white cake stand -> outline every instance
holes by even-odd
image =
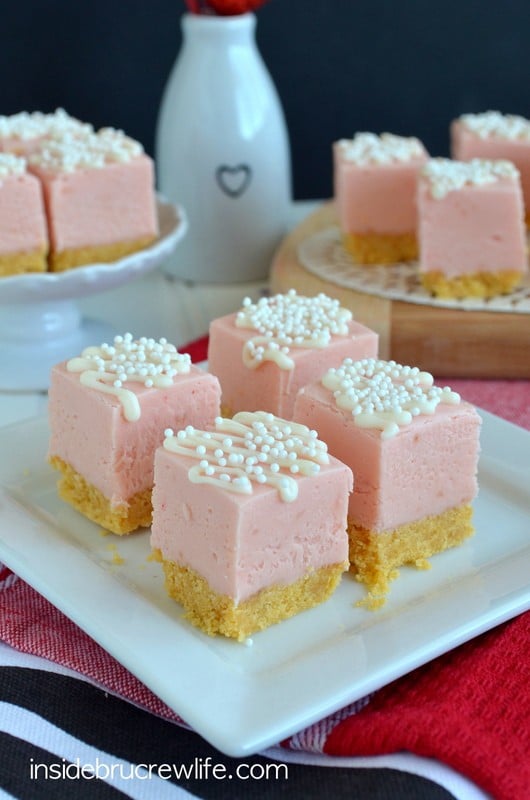
[[[54,364],[74,354],[80,353],[84,347],[102,342],[114,336],[115,332],[108,324],[83,318],[74,299],[120,286],[153,269],[171,254],[187,230],[187,220],[184,210],[159,196],[157,202],[160,235],[153,245],[111,264],[93,264],[58,273],[32,273],[0,279],[0,391],[30,391],[47,390],[49,382],[49,371]]]

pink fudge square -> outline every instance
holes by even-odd
[[[506,160],[512,162],[519,170],[526,214],[527,225],[530,219],[530,121],[522,117],[514,115],[503,115],[498,112],[487,112],[480,114],[466,114],[453,121],[450,129],[452,158],[465,162],[475,158],[494,160]]]
[[[128,504],[133,497],[152,488],[155,449],[163,442],[165,429],[210,424],[220,412],[220,387],[217,378],[188,362],[187,371],[179,372],[163,386],[148,386],[141,380],[126,380],[122,388],[128,393],[124,400],[113,392],[112,381],[107,388],[85,382],[85,374],[95,380],[98,373],[92,369],[71,371],[70,366],[76,362],[87,361],[81,357],[58,365],[52,370],[49,394],[49,417],[50,427],[49,458],[53,461],[58,458],[106,499],[111,510]],[[178,368],[185,370],[185,356],[180,357]],[[132,408],[134,418],[126,418]]]
[[[48,221],[51,249],[50,258],[51,270],[58,271],[87,263],[113,261],[150,243],[159,234],[154,189],[154,169],[152,160],[143,152],[140,145],[119,132],[110,130],[63,141],[49,140],[35,153],[29,157],[29,169],[42,181]]]
[[[499,290],[511,288],[513,281],[517,282],[527,268],[526,240],[523,216],[523,202],[518,172],[511,163],[504,161],[486,161],[475,159],[469,162],[457,162],[446,159],[432,159],[420,173],[418,197],[419,218],[420,276],[439,275],[450,284],[451,280],[469,276],[485,281],[485,293],[489,274],[498,278]],[[470,294],[476,293],[471,286]]]
[[[358,362],[346,362],[337,370],[330,370],[322,380],[301,390],[295,403],[294,420],[316,428],[318,436],[328,444],[329,452],[352,469],[355,483],[348,510],[351,569],[370,591],[363,602],[372,610],[383,604],[391,582],[397,575],[397,567],[407,564],[425,568],[428,558],[450,547],[457,546],[473,533],[471,503],[477,492],[477,468],[479,445],[480,418],[475,409],[447,387],[434,387],[432,376],[417,369],[389,362],[368,359]]]
[[[359,358],[377,356],[378,337],[375,332],[352,319],[349,311],[340,308],[336,302],[322,295],[324,323],[326,318],[328,303],[334,302],[333,313],[341,317],[342,335],[331,334],[328,345],[321,347],[288,345],[288,357],[292,362],[292,368],[282,368],[275,361],[263,359],[259,366],[252,368],[245,364],[244,353],[250,342],[261,334],[255,328],[237,327],[238,312],[214,320],[210,326],[208,359],[210,371],[219,378],[222,389],[222,401],[225,412],[230,415],[242,410],[255,411],[260,410],[267,411],[287,419],[291,417],[297,392],[303,386],[319,377],[331,366],[338,366],[345,357]],[[276,309],[281,298],[286,310],[292,305],[299,310],[306,300],[318,307],[319,298],[302,298],[293,292],[286,295],[279,295],[259,301],[262,305],[243,306],[243,311],[249,308],[261,310]],[[270,340],[281,344],[283,340],[280,332],[282,321]]]
[[[0,153],[0,275],[7,275],[33,271],[45,271],[48,246],[46,223],[41,187],[37,179],[25,171],[25,165],[23,160],[14,156]]]
[[[300,597],[293,595],[288,610],[273,610],[279,596],[284,602],[294,585],[326,569],[334,569],[338,578],[347,567],[348,541],[346,529],[346,513],[352,478],[350,469],[330,456],[309,430],[264,413],[240,413],[232,419],[220,419],[205,431],[187,431],[167,438],[156,454],[151,545],[161,556],[167,576],[177,569],[180,576],[169,593],[191,613],[190,620],[210,634],[218,632],[241,639],[257,628],[265,627],[323,600],[326,596],[310,596],[299,606]],[[311,470],[294,473],[289,466],[293,461],[271,453],[275,446],[264,444],[276,436],[276,441],[298,453],[297,463],[311,464]],[[247,601],[259,604],[261,591],[273,592],[265,596],[258,619],[247,619]],[[186,580],[190,570],[204,585],[178,583]],[[263,459],[257,460],[255,474],[245,464],[258,453]],[[316,457],[302,450],[307,443],[316,450]],[[257,447],[251,449],[249,435]]]
[[[390,438],[382,438],[380,429],[357,427],[350,410],[338,407],[332,392],[319,381],[301,390],[295,404],[294,419],[317,430],[319,437],[328,444],[329,452],[349,466],[354,474],[355,489],[350,498],[348,516],[361,526],[376,531],[389,530],[471,501],[477,492],[476,472],[480,419],[472,406],[463,402],[456,405],[440,404],[433,415],[419,415]]]
[[[428,155],[423,146],[417,139],[384,134],[380,137],[373,134],[357,134],[353,140],[340,140],[333,145],[334,167],[334,191],[340,227],[344,233],[362,234],[366,233],[389,234],[403,234],[415,232],[417,219],[416,200],[416,189],[418,169],[427,161]]]

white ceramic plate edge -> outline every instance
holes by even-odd
[[[157,600],[154,604],[110,563],[104,567],[83,543],[83,539],[70,539],[54,516],[26,503],[16,481],[24,483],[23,472],[46,475],[43,450],[47,437],[46,421],[39,419],[0,429],[0,452],[12,452],[15,442],[20,446],[12,468],[0,463],[0,559],[79,625],[217,748],[233,756],[244,756],[259,751],[530,607],[530,543],[525,543],[523,527],[530,529],[530,491],[523,470],[530,471],[530,433],[483,412],[484,503],[490,503],[482,517],[489,518],[496,505],[495,484],[504,509],[507,533],[501,551],[491,532],[478,532],[476,541],[463,546],[461,554],[447,553],[433,559],[432,575],[404,574],[394,585],[387,609],[376,614],[353,609],[355,599],[362,597],[362,589],[346,579],[329,603],[256,635],[252,647],[205,637],[181,620],[178,608],[155,588]],[[481,535],[493,554],[483,563],[472,562]],[[128,542],[117,541],[117,547],[132,554],[146,545],[142,538],[129,538]],[[463,563],[461,575],[447,576]],[[437,581],[446,564],[450,567],[441,582]],[[418,594],[411,584],[429,588]],[[74,511],[65,510],[68,520],[73,519]],[[515,531],[510,539],[510,520]]]

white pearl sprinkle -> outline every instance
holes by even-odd
[[[332,392],[336,402],[339,407],[350,411],[356,424],[362,427],[372,427],[380,430],[385,438],[396,434],[401,426],[410,424],[412,418],[421,414],[433,414],[439,402],[456,403],[460,401],[459,396],[448,388],[443,390],[433,386],[433,377],[428,373],[422,372],[416,367],[403,366],[393,361],[388,362],[375,359],[364,359],[356,362],[346,359],[338,369],[329,370],[322,379],[322,384]]]
[[[105,342],[98,347],[87,347],[80,356],[69,360],[67,364],[67,371],[81,373],[80,381],[91,388],[102,390],[116,394],[121,402],[126,419],[137,419],[141,411],[141,406],[132,389],[124,388],[124,384],[136,382],[144,384],[146,388],[168,386],[168,379],[171,383],[176,374],[189,372],[191,361],[188,355],[179,354],[173,345],[168,345],[166,340],[162,343],[156,343],[152,339],[152,352],[148,350],[148,341],[144,338],[134,342],[130,333],[120,336],[116,336],[111,344]]]
[[[255,330],[260,336],[249,339],[244,346],[243,355],[244,363],[251,368],[265,360],[273,360],[283,369],[293,369],[294,363],[289,357],[290,344],[296,347],[324,347],[328,345],[332,336],[346,336],[348,332],[348,324],[352,317],[351,311],[341,308],[337,300],[329,298],[324,293],[312,298],[298,296],[295,291],[283,295],[279,294],[269,298],[261,298],[256,304],[245,298],[242,309],[237,313],[235,322],[236,326]]]
[[[188,426],[164,442],[165,449],[197,459],[197,466],[189,469],[190,480],[196,469],[200,470],[201,480],[209,481],[228,490],[246,493],[252,492],[252,484],[270,484],[275,486],[283,500],[289,502],[295,500],[298,492],[297,481],[300,477],[313,475],[319,471],[321,465],[329,462],[324,444],[314,440],[308,427],[295,423],[290,423],[263,412],[240,412],[231,420],[218,418],[214,430],[207,432]],[[257,438],[277,440],[281,438],[276,447],[277,455],[256,450],[256,443],[246,435],[253,430]],[[289,451],[283,444],[289,440]],[[206,444],[213,439],[214,446]]]

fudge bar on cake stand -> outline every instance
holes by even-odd
[[[32,175],[27,172],[25,159],[12,154],[0,152],[0,278],[11,275],[18,275],[30,272],[43,272],[47,269],[48,238],[42,192],[39,181]]]
[[[60,271],[87,264],[110,263],[146,247],[154,241],[158,234],[158,223],[154,190],[154,171],[152,159],[144,153],[141,144],[119,131],[109,128],[75,137],[45,140],[28,159],[29,168],[42,182],[50,232],[50,270]]]

